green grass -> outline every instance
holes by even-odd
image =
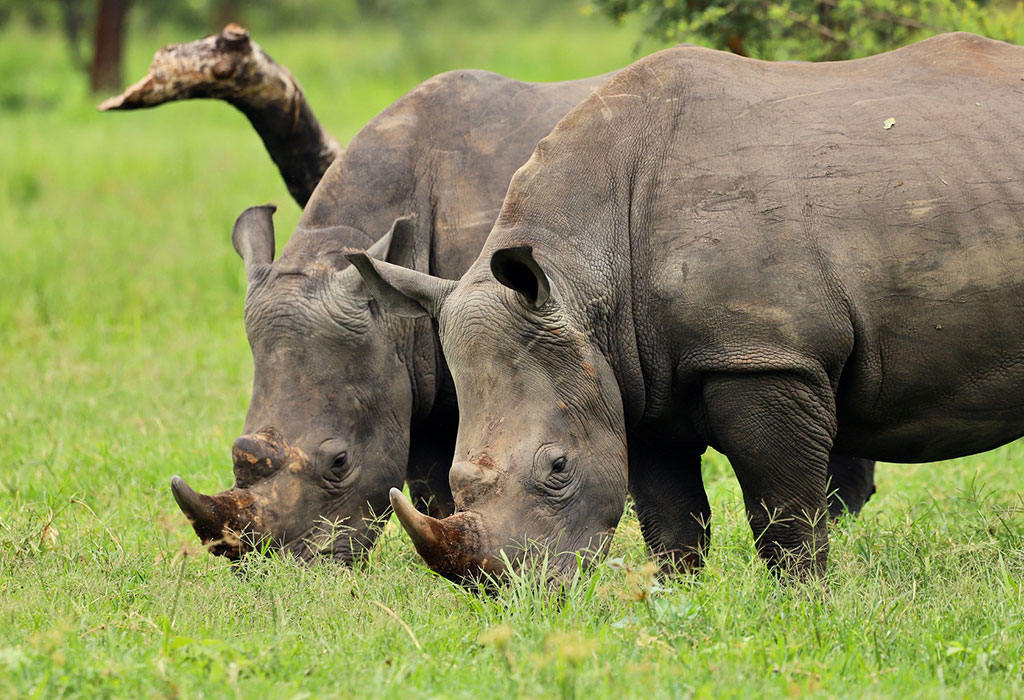
[[[706,471],[714,515],[714,547],[707,570],[696,579],[656,584],[648,575],[635,516],[625,516],[610,560],[557,599],[522,580],[487,598],[451,585],[422,568],[402,530],[391,523],[369,561],[352,571],[255,558],[245,578],[201,551],[170,496],[167,479],[176,472],[207,492],[230,483],[229,451],[246,411],[252,369],[241,319],[245,275],[228,239],[233,219],[245,206],[271,200],[283,205],[276,222],[283,242],[299,214],[244,118],[222,104],[196,102],[127,114],[96,114],[57,37],[9,29],[0,36],[0,530],[0,697],[663,697],[1012,697],[1024,694],[1024,444],[940,465],[880,466],[879,491],[861,518],[835,527],[828,584],[779,586],[755,558],[735,481],[722,458],[710,458]],[[631,60],[636,33],[577,18],[571,24],[465,30],[427,24],[416,39],[380,27],[254,37],[299,77],[324,124],[343,141],[405,90],[436,71],[465,66],[489,68],[527,79],[566,79],[610,70]],[[141,77],[156,46],[194,37],[171,31],[132,37],[128,74]]]

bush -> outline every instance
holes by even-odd
[[[1024,2],[1011,9],[990,8],[988,0],[915,0],[788,0],[782,3],[763,0],[590,0],[594,8],[617,21],[634,16],[645,22],[645,33],[657,40],[680,41],[697,41],[742,55],[772,60],[796,58],[804,60],[837,60],[879,53],[943,31],[966,30],[1009,41],[1019,41],[1024,30]]]

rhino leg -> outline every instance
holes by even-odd
[[[828,489],[828,502],[830,517],[837,518],[847,513],[857,515],[876,490],[874,480],[875,461],[870,460],[836,455],[832,455],[829,460],[828,471],[829,484]]]
[[[147,75],[120,95],[108,99],[97,107],[102,111],[147,108],[179,100],[198,98],[223,99],[243,112],[259,134],[293,197],[301,206],[305,205],[326,170],[342,150],[338,142],[325,131],[316,119],[297,82],[288,70],[274,62],[257,44],[251,41],[247,30],[231,22],[218,34],[188,43],[169,45],[157,51]]]
[[[449,480],[449,471],[453,461],[457,422],[449,426],[418,427],[413,429],[410,436],[410,452],[408,465],[407,480],[413,504],[421,512],[439,519],[452,515],[455,510]]]
[[[629,490],[634,500],[643,537],[652,556],[660,562],[665,573],[692,572],[702,567],[710,538],[710,507],[701,476],[701,456],[703,449],[680,449],[680,445],[660,444],[638,438],[629,441]]]
[[[814,384],[801,374],[779,373],[716,375],[705,380],[704,397],[709,429],[717,441],[716,447],[728,457],[739,481],[758,552],[773,571],[783,570],[799,578],[825,572],[828,549],[826,488],[828,460],[836,428],[835,403],[826,377]]]

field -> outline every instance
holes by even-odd
[[[713,551],[706,571],[696,578],[659,582],[649,575],[635,516],[625,516],[609,559],[557,598],[520,579],[488,597],[452,585],[423,568],[401,528],[390,522],[380,547],[355,571],[255,558],[244,577],[202,551],[171,497],[167,481],[176,473],[207,493],[230,485],[230,445],[242,427],[253,369],[241,319],[245,273],[229,242],[233,218],[247,205],[276,201],[279,251],[299,213],[244,117],[220,103],[191,102],[135,113],[97,114],[58,37],[11,26],[0,34],[0,613],[0,697],[554,697],[1021,697],[1024,687],[1024,443],[951,463],[878,467],[878,492],[859,519],[847,519],[832,529],[831,570],[825,585],[779,585],[756,559],[735,480],[723,458],[710,457],[704,469],[714,514]],[[637,33],[576,17],[570,23],[470,29],[452,34],[430,25],[412,36],[382,27],[253,36],[280,62],[294,70],[324,125],[342,141],[411,86],[444,68],[481,67],[532,80],[567,79],[611,70],[632,60]],[[196,37],[172,29],[133,34],[127,71],[130,80],[143,74],[155,47]]]

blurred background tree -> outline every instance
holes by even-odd
[[[91,89],[95,92],[119,89],[122,83],[122,55],[125,41],[126,23],[130,0],[98,0],[94,28],[93,55],[89,70]],[[72,0],[65,0],[62,4],[66,7],[76,5]],[[70,26],[72,22],[65,20],[65,26]],[[72,56],[78,49],[72,48]],[[73,40],[69,33],[69,41]]]
[[[1009,40],[1015,36],[1024,17],[1024,4],[1011,7],[986,0],[914,0],[787,0],[781,3],[762,0],[591,0],[593,8],[616,21],[635,16],[645,23],[645,33],[656,39],[670,41],[694,41],[741,55],[771,60],[794,59],[815,61],[854,58],[896,48],[928,35],[953,30],[971,31],[995,38]]]
[[[392,25],[400,30],[414,54],[420,40],[417,29],[425,18],[441,14],[457,17],[461,26],[503,22],[510,17],[508,5],[500,0],[248,0],[66,0],[0,0],[0,28],[12,21],[21,21],[34,31],[60,30],[66,38],[70,62],[89,74],[92,90],[97,93],[118,90],[123,86],[122,57],[127,33],[135,29],[154,31],[161,27],[174,26],[196,37],[215,32],[231,21],[248,26],[261,35],[277,30],[297,30],[330,27],[350,27],[359,22]],[[571,14],[579,8],[579,1],[522,0],[514,9],[519,20]],[[91,38],[90,47],[82,47],[87,38]]]
[[[833,60],[857,57],[891,49],[942,31],[965,30],[1012,42],[1020,36],[1024,25],[1024,5],[1016,0],[763,0],[519,0],[512,6],[505,0],[185,0],[0,0],[0,27],[14,20],[34,31],[60,32],[65,36],[70,63],[88,72],[93,91],[108,92],[123,88],[122,55],[126,34],[143,31],[158,34],[162,28],[176,27],[180,42],[219,31],[229,20],[248,26],[258,38],[276,31],[350,31],[363,26],[388,26],[400,32],[405,60],[425,64],[441,39],[428,33],[442,31],[452,36],[475,27],[558,25],[580,20],[580,11],[628,24],[633,34],[640,25],[646,38],[636,54],[677,42],[692,42],[763,59]]]

